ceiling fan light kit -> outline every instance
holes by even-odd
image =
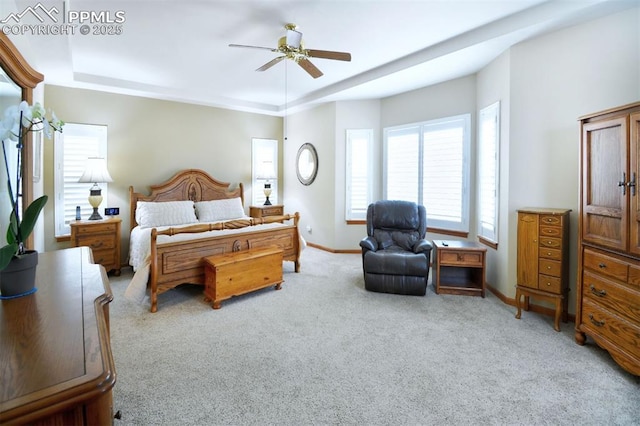
[[[302,40],[302,33],[298,31],[295,24],[288,23],[284,26],[287,34],[279,39],[277,48],[272,48],[247,45],[229,44],[230,47],[236,47],[260,49],[264,49],[281,54],[282,56],[277,57],[259,67],[256,71],[265,71],[285,59],[291,60],[298,64],[310,75],[314,78],[324,75],[308,58],[318,58],[334,60],[347,61],[351,61],[351,54],[346,52],[341,52],[311,49],[305,49]]]

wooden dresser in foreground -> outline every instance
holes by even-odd
[[[108,218],[103,220],[83,220],[75,221],[70,223],[71,233],[71,246],[76,247],[87,246],[91,248],[93,253],[93,258],[95,263],[103,265],[107,272],[114,270],[114,275],[119,276],[121,272],[120,258],[121,252],[121,244],[120,240],[121,228],[121,219],[117,218]]]
[[[39,254],[36,281],[37,291],[33,294],[14,299],[0,301],[0,424],[73,425],[111,425],[113,421],[112,390],[116,380],[116,373],[110,345],[109,318],[109,304],[113,298],[104,269],[99,265],[93,264],[89,247],[82,247],[43,253]]]
[[[578,272],[575,340],[579,344],[585,344],[587,336],[591,337],[598,345],[607,350],[621,367],[633,374],[640,375],[640,199],[637,180],[640,175],[640,103],[633,104],[581,117],[581,163]]]
[[[555,303],[554,325],[554,329],[559,332],[561,328],[559,324],[561,316],[565,323],[568,319],[569,258],[569,209],[537,208],[524,208],[518,210],[517,241],[517,276],[516,295],[517,319],[521,319],[521,309],[529,310],[529,298]],[[524,296],[524,306],[520,303]]]

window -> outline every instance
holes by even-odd
[[[426,122],[384,129],[384,172],[383,194],[385,199],[396,199],[413,201],[426,207],[429,227],[460,232],[469,232],[469,183],[470,113]]]
[[[88,201],[89,191],[93,183],[77,183],[84,171],[88,157],[102,157],[107,159],[107,126],[70,123],[65,123],[64,132],[55,134],[56,140],[54,146],[55,170],[54,181],[56,198],[55,203],[55,237],[70,235],[69,223],[75,219],[76,206],[80,206],[83,220],[87,218],[93,210]],[[103,199],[101,206],[108,206],[108,187],[106,183],[100,183]]]
[[[254,138],[252,141],[252,205],[263,205],[267,199],[264,190],[266,184],[271,184],[271,193],[269,197],[271,204],[277,204],[278,198],[278,140],[264,139]]]
[[[371,159],[372,153],[373,133],[373,129],[347,129],[346,134],[346,211],[345,215],[346,220],[366,220],[366,214],[368,206],[372,200],[372,183],[370,178],[372,175],[372,163]]]
[[[498,189],[499,173],[499,165],[500,103],[496,102],[480,111],[478,129],[478,189],[478,237],[497,244],[498,238],[498,208],[499,193]]]

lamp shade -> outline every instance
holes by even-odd
[[[264,161],[259,164],[256,179],[264,179],[268,180],[277,178],[276,173],[273,161]]]
[[[78,182],[83,183],[103,183],[114,182],[110,175],[107,169],[105,158],[95,157],[88,158],[85,170],[83,174],[80,178]]]

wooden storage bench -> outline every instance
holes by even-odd
[[[283,253],[281,249],[273,247],[246,250],[205,257],[205,300],[212,303],[213,309],[220,309],[222,301],[232,297],[274,285],[276,290],[280,290],[283,279],[282,267],[283,259]]]

